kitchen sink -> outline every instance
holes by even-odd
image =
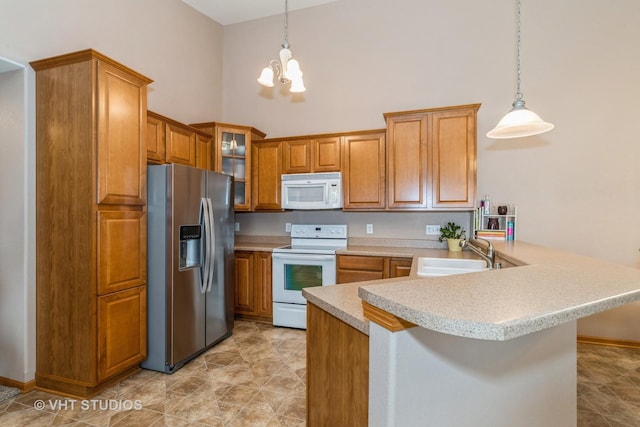
[[[461,274],[488,270],[487,263],[483,260],[473,259],[443,258],[421,257],[418,260],[417,275],[425,277],[434,277],[457,274]]]

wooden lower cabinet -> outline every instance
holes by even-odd
[[[106,379],[131,366],[141,362],[146,358],[147,351],[146,308],[147,299],[146,292],[146,285],[98,297],[98,377],[99,381]]]
[[[364,427],[368,425],[369,371],[369,337],[363,333],[314,305],[310,302],[307,306],[307,427],[336,426]]]
[[[255,252],[247,251],[235,251],[235,282],[234,311],[237,318],[244,318],[271,322],[273,320],[272,281],[272,272],[271,253],[259,251]]]
[[[412,259],[410,258],[375,256],[349,255],[337,255],[337,284],[345,283],[374,280],[395,277],[408,276],[411,269]]]

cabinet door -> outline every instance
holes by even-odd
[[[161,119],[147,114],[147,129],[146,138],[147,162],[162,164],[165,160],[165,136],[164,123]]]
[[[253,281],[254,271],[254,260],[253,253],[249,252],[235,252],[235,279],[234,308],[235,312],[241,314],[253,314],[255,310],[254,285]]]
[[[97,211],[98,229],[97,269],[98,283],[98,294],[103,295],[117,291],[142,285],[146,283],[146,215],[144,211]]]
[[[432,150],[432,208],[474,208],[476,185],[476,113],[477,109],[463,109],[440,112],[436,112],[431,115],[430,135]]]
[[[123,71],[107,63],[98,62],[97,68],[98,78],[98,110],[97,169],[98,175],[97,204],[144,205],[146,201],[146,157],[145,132],[147,127],[146,120],[146,88],[140,86],[139,80],[134,79]]]
[[[282,166],[281,143],[276,141],[269,142],[258,142],[252,145],[253,154],[252,173],[252,184],[253,188],[252,201],[254,210],[281,210],[281,182]]]
[[[375,256],[341,255],[337,257],[337,283],[348,283],[352,282],[374,280],[388,277],[388,258]]]
[[[411,114],[387,117],[387,189],[388,193],[387,208],[392,209],[414,209],[427,207],[427,116],[423,114]]]
[[[296,140],[292,141],[282,141],[283,161],[283,171],[285,174],[298,173],[305,173],[312,172],[311,163],[312,140]]]
[[[218,146],[218,153],[216,170],[226,174],[234,176],[234,207],[236,211],[249,211],[251,208],[251,174],[250,168],[251,162],[251,134],[250,130],[230,127],[216,127],[216,142]]]
[[[411,271],[412,261],[411,259],[395,258],[391,258],[389,262],[389,277],[400,277],[409,276]]]
[[[196,134],[196,167],[207,170],[212,170],[212,139],[209,137],[200,134]]]
[[[383,209],[385,205],[385,138],[384,133],[369,134],[348,136],[343,136],[342,156],[343,188],[344,210],[356,210]]]
[[[195,167],[196,163],[196,133],[192,130],[186,127],[179,126],[172,123],[166,123],[165,132],[166,130],[166,163],[176,163]]]
[[[314,172],[324,172],[341,171],[341,141],[340,137],[328,137],[314,140],[312,153],[313,159],[312,167]]]
[[[255,273],[254,277],[255,295],[255,315],[272,319],[273,308],[272,291],[272,261],[270,252],[254,252]]]
[[[139,363],[146,358],[146,334],[146,289],[144,285],[135,288],[110,294],[105,296],[98,297],[98,374],[99,380],[103,380]]]

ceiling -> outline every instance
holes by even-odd
[[[223,25],[227,25],[255,19],[284,13],[285,5],[284,0],[182,0],[183,2],[219,23]],[[307,8],[337,0],[290,0],[288,6],[289,11]]]

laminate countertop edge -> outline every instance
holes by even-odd
[[[345,288],[339,291],[326,287],[304,290],[303,294],[309,301],[361,331],[369,330],[363,324],[369,321],[362,316],[362,300],[403,319],[422,327],[442,333],[469,338],[500,341],[515,338],[640,300],[640,270],[597,259],[560,251],[519,241],[494,243],[498,256],[519,266],[504,269],[435,278],[415,276],[415,258],[422,255],[414,254],[412,275],[408,277],[338,285]],[[448,256],[447,251],[441,251],[442,256]]]

